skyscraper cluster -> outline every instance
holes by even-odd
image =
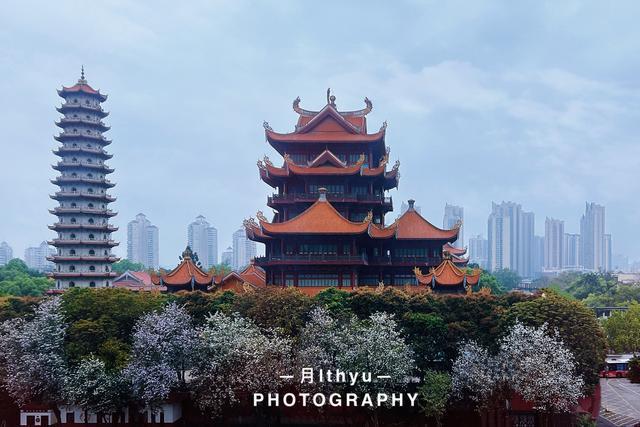
[[[218,236],[217,229],[209,224],[204,216],[200,215],[188,226],[188,245],[194,253],[197,253],[199,261],[204,269],[208,269],[218,263]]]
[[[242,228],[233,233],[233,245],[232,268],[237,271],[241,269],[250,263],[251,259],[255,258],[257,250],[255,242],[247,238],[246,233],[244,228]]]
[[[458,222],[462,223],[457,240],[453,242],[453,246],[460,248],[464,248],[464,211],[463,207],[454,205],[446,204],[445,206],[443,222],[443,229],[451,229],[455,227]]]
[[[39,246],[33,247],[29,247],[25,249],[24,258],[25,264],[31,269],[41,272],[49,272],[54,270],[54,264],[49,259],[55,255],[56,250],[50,246],[45,240]]]
[[[127,259],[132,262],[143,264],[146,268],[155,270],[159,268],[159,232],[158,227],[152,225],[143,213],[139,213],[136,218],[128,223],[127,232]]]
[[[503,269],[515,270],[520,276],[528,278],[536,277],[544,272],[556,272],[564,270],[608,271],[612,270],[611,235],[605,232],[605,207],[594,203],[588,203],[580,222],[580,234],[565,233],[564,221],[552,218],[545,218],[545,236],[534,235],[535,222],[534,213],[523,211],[520,205],[512,202],[503,202],[499,204],[493,203],[488,222],[487,257],[486,268],[492,271]],[[478,235],[470,245],[470,261],[479,263],[482,259],[481,239]]]

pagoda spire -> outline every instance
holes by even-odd
[[[81,69],[81,75],[79,80],[78,81],[79,84],[87,84],[87,80],[85,78],[84,66],[82,64]]]

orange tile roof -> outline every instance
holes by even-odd
[[[65,87],[63,86],[62,90],[57,91],[59,94],[81,92],[93,95],[96,95],[103,101],[107,99],[107,96],[92,88],[86,81],[81,79],[74,85],[70,87]]]
[[[308,167],[316,167],[321,166],[327,163],[337,167],[344,167],[348,165],[341,160],[329,150],[326,149],[321,153],[314,159],[310,162],[308,162]]]
[[[366,108],[358,111],[338,111],[333,100],[327,98],[327,103],[323,109],[318,112],[300,109],[299,104],[300,100],[298,97],[294,102],[294,110],[300,115],[294,132],[285,134],[275,132],[265,123],[266,138],[271,142],[371,142],[380,140],[384,138],[386,126],[382,127],[379,132],[372,134],[367,133],[366,116],[372,109],[372,103],[365,97]]]
[[[451,239],[455,240],[458,237],[459,227],[449,230],[440,229],[429,222],[424,218],[414,209],[410,208],[396,220],[396,238],[401,239]]]
[[[471,273],[467,273],[455,265],[451,259],[446,258],[436,267],[431,269],[429,273],[423,275],[417,268],[415,271],[416,278],[420,284],[430,286],[435,278],[435,284],[443,286],[458,286],[464,284],[466,279],[466,284],[472,286],[478,284],[481,272],[478,268]]]
[[[260,227],[264,233],[269,234],[361,234],[367,232],[371,219],[369,216],[362,222],[353,222],[346,219],[326,200],[326,196],[322,192],[318,201],[317,201],[306,210],[292,219],[279,223],[270,223],[260,214],[258,215]]]
[[[451,243],[447,242],[443,247],[443,251],[446,251],[453,255],[459,256],[463,255],[467,252],[467,248],[459,248],[452,245]]]
[[[265,271],[261,268],[257,266],[252,262],[239,274],[242,280],[256,287],[262,287],[266,286],[266,275]]]
[[[186,251],[183,254],[183,258],[179,265],[170,272],[159,277],[155,280],[163,285],[176,286],[181,286],[190,285],[193,278],[194,284],[205,286],[211,285],[213,282],[213,276],[201,270],[193,261]]]

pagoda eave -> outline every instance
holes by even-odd
[[[54,231],[63,230],[92,230],[109,232],[113,232],[117,231],[120,227],[110,225],[96,224],[92,225],[88,224],[66,224],[56,223],[48,226],[49,229]]]
[[[94,215],[112,217],[117,215],[117,212],[111,210],[99,209],[75,208],[63,208],[57,207],[48,211],[53,215],[72,214],[90,214]]]
[[[59,142],[64,142],[68,140],[84,139],[88,139],[93,140],[103,145],[109,145],[112,141],[105,138],[101,135],[97,134],[67,133],[63,132],[58,135],[55,135],[53,138]]]
[[[119,243],[112,240],[84,240],[62,239],[54,239],[54,240],[46,242],[50,245],[56,247],[61,246],[78,245],[95,246],[114,247],[119,245]]]
[[[53,279],[62,278],[113,278],[118,277],[120,274],[116,272],[53,272],[52,275]]]
[[[104,102],[108,99],[108,95],[102,94],[97,90],[92,89],[86,85],[77,84],[71,87],[64,87],[60,90],[59,88],[57,91],[58,95],[66,100],[67,96],[70,96],[79,93],[85,94],[98,99],[102,102]]]
[[[46,259],[53,262],[64,261],[75,262],[73,261],[81,262],[85,261],[86,262],[107,262],[111,263],[116,262],[120,260],[120,258],[113,256],[60,256],[56,255],[54,256],[48,256]]]
[[[90,111],[95,114],[103,118],[107,117],[110,113],[105,111],[99,106],[84,105],[77,103],[65,103],[55,109],[60,113],[64,114],[71,110],[81,110]]]
[[[111,188],[115,186],[115,184],[108,180],[104,179],[94,179],[79,177],[70,177],[66,176],[64,177],[60,177],[50,180],[51,184],[60,185],[67,183],[81,183],[94,184],[103,187],[107,188]]]
[[[103,194],[88,193],[84,192],[80,193],[67,193],[59,192],[49,196],[51,199],[56,200],[81,199],[89,199],[99,201],[101,200],[109,203],[116,201],[117,198]]]

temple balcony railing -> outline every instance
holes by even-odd
[[[59,119],[59,123],[89,123],[93,125],[99,125],[105,127],[107,127],[103,121],[99,118],[73,117],[63,117]]]
[[[297,254],[295,255],[275,255],[259,257],[255,257],[255,262],[259,265],[297,264],[335,264],[358,265],[367,265],[368,262],[366,254],[356,255],[315,254],[307,254],[303,255]]]
[[[102,107],[98,105],[87,104],[68,102],[66,102],[61,105],[60,109],[69,108],[75,108],[86,109],[100,112],[104,112],[103,108]]]
[[[392,198],[380,195],[366,194],[333,193],[327,193],[327,200],[334,202],[375,202],[387,205],[392,205]],[[291,193],[287,194],[274,194],[268,197],[268,204],[279,203],[302,202],[311,202],[315,201],[319,198],[319,194],[315,193]]]
[[[435,266],[439,265],[442,261],[442,257],[432,257],[408,256],[404,257],[386,256],[369,256],[369,265],[398,265],[425,266]]]

